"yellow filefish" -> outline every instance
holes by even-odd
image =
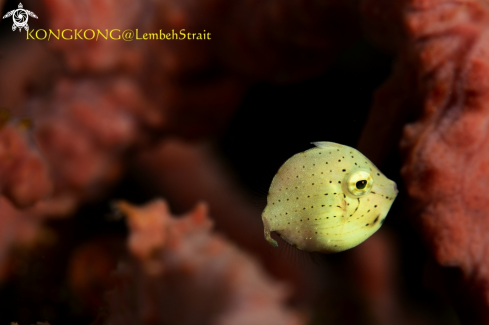
[[[267,205],[262,214],[265,238],[274,247],[279,246],[269,233],[274,231],[290,244],[302,250],[314,252],[333,253],[349,249],[363,242],[380,228],[398,192],[396,184],[381,173],[375,165],[356,149],[332,142],[314,142],[315,148],[296,154],[284,163],[273,178],[267,198]]]

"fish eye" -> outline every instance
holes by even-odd
[[[364,170],[360,170],[353,173],[349,176],[347,184],[348,191],[355,196],[361,196],[369,193],[373,185],[373,179],[369,172]]]
[[[365,188],[367,184],[367,180],[362,180],[357,182],[356,183],[356,188],[360,190]]]

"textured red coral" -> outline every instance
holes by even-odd
[[[31,206],[36,202],[46,197],[51,191],[53,186],[46,164],[40,155],[28,143],[28,133],[20,127],[16,127],[9,125],[0,129],[0,191],[13,202],[18,206]]]
[[[486,186],[489,181],[489,137],[487,131],[489,123],[489,37],[489,8],[485,1],[414,1],[393,2],[385,1],[368,1],[379,12],[385,13],[385,17],[396,16],[403,17],[394,28],[403,32],[398,35],[398,66],[402,67],[402,74],[382,91],[387,95],[378,98],[374,106],[389,106],[384,110],[397,111],[422,110],[421,119],[405,127],[402,142],[405,160],[402,172],[409,194],[417,204],[420,228],[438,263],[447,267],[455,267],[461,270],[460,286],[451,285],[456,296],[455,300],[466,323],[489,323],[489,222],[487,204],[489,196]],[[408,99],[407,103],[395,99],[401,96]]]
[[[51,96],[33,99],[26,104],[21,111],[15,113],[29,115],[35,126],[31,130],[23,131],[10,125],[0,130],[0,176],[1,182],[0,190],[19,207],[29,205],[33,207],[22,211],[12,207],[4,211],[0,216],[5,229],[11,229],[12,234],[20,232],[28,219],[29,227],[49,217],[70,215],[81,203],[101,195],[119,178],[124,167],[123,157],[130,148],[145,143],[155,130],[161,129],[164,120],[163,114],[146,101],[134,82],[122,77],[108,80],[79,79],[75,80],[62,79],[56,82],[56,86]],[[14,236],[5,236],[5,245],[0,245],[0,250],[2,255],[17,241]],[[17,223],[13,217],[21,219]]]
[[[139,208],[123,202],[118,203],[117,207],[127,216],[130,233],[128,248],[133,260],[122,265],[117,272],[118,285],[109,295],[109,314],[106,324],[221,324],[305,324],[305,319],[296,312],[288,309],[283,304],[288,292],[284,286],[270,279],[251,256],[241,251],[222,237],[211,232],[212,223],[207,216],[206,204],[200,204],[189,214],[176,218],[171,215],[165,202],[160,199]]]
[[[83,198],[92,196],[100,191],[108,181],[109,185],[113,169],[117,175],[118,159],[136,140],[136,130],[138,126],[139,118],[132,113],[138,108],[134,106],[134,92],[131,83],[120,80],[109,84],[82,80],[77,82],[64,80],[58,84],[53,98],[35,107],[38,112],[46,110],[47,114],[36,119],[35,137],[40,148],[53,171],[54,176],[57,181],[57,192],[70,193]]]

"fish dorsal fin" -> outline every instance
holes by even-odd
[[[343,145],[332,142],[328,142],[320,141],[318,142],[310,142],[317,147],[322,148],[344,148],[344,146]]]

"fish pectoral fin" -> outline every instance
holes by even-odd
[[[322,148],[343,148],[345,147],[341,145],[336,143],[330,142],[318,141],[320,142],[310,142],[317,147]]]
[[[278,247],[278,243],[271,237],[271,232],[268,220],[265,218],[261,218],[263,219],[264,229],[264,236],[265,238],[269,243],[271,245],[274,247]]]

